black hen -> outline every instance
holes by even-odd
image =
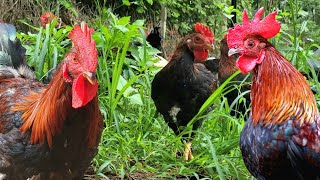
[[[170,128],[178,135],[189,122],[198,112],[202,105],[217,87],[217,77],[208,70],[201,62],[205,61],[208,55],[208,51],[212,49],[213,34],[211,33],[210,29],[201,24],[196,24],[195,27],[197,33],[190,34],[181,40],[172,55],[170,61],[155,77],[152,83],[152,87],[151,96],[155,103],[157,109],[163,116]],[[190,149],[191,143],[188,143],[184,156],[186,160],[193,158]],[[202,124],[200,119],[193,124],[193,130],[197,129]]]
[[[156,48],[161,51],[162,51],[162,47],[161,45],[162,39],[159,31],[160,27],[159,26],[155,26],[152,31],[148,34],[146,39],[152,47]]]
[[[34,74],[29,68],[29,67],[26,62],[25,54],[26,50],[25,49],[21,44],[19,40],[16,36],[16,28],[11,24],[4,23],[0,23],[0,68],[5,67],[11,67],[15,69],[20,69],[20,75],[25,76],[29,78],[35,79],[35,75]],[[0,73],[4,73],[7,71],[3,71]]]

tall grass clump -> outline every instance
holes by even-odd
[[[51,23],[46,25],[46,28],[33,26],[24,22],[23,23],[27,25],[37,33],[30,33],[32,32],[24,33],[20,33],[17,35],[26,49],[26,52],[28,63],[35,71],[37,78],[41,80],[46,74],[50,69],[55,68],[58,64],[63,58],[65,54],[71,45],[68,35],[72,28],[71,26],[67,26],[58,29],[54,27],[57,22],[58,24],[58,19],[54,19]]]

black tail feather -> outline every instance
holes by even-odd
[[[26,50],[21,44],[19,40],[17,39],[16,34],[16,28],[11,24],[4,23],[0,23],[0,65],[5,66],[11,66],[17,69],[19,66],[23,65],[27,66],[25,55]]]

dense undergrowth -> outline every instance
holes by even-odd
[[[180,140],[167,126],[162,117],[156,110],[150,95],[150,85],[154,75],[160,69],[152,65],[158,60],[153,55],[160,52],[146,43],[144,27],[146,23],[142,20],[133,20],[128,17],[119,17],[113,14],[110,9],[103,7],[97,7],[95,15],[88,24],[96,30],[93,37],[96,41],[99,54],[99,63],[97,75],[99,82],[99,104],[106,123],[106,127],[102,136],[98,154],[93,161],[92,165],[95,172],[95,178],[116,179],[123,179],[138,176],[143,179],[172,178],[221,179],[248,179],[252,178],[244,166],[239,148],[239,136],[244,123],[244,118],[235,118],[230,116],[228,112],[236,103],[229,106],[223,96],[228,88],[223,88],[224,84],[215,92],[204,105],[197,117],[204,116],[202,113],[206,107],[215,106],[214,110],[207,114],[201,128],[196,132],[196,136],[193,142],[194,159],[187,162],[177,155],[183,150],[183,145]],[[43,78],[49,69],[56,66],[61,60],[71,45],[67,37],[72,25],[59,28],[54,28],[57,21],[53,21],[45,30],[39,26],[22,22],[30,27],[31,32],[18,34],[18,36],[26,48],[28,63],[34,68],[39,79]],[[319,46],[315,43],[306,44],[301,40],[301,36],[306,29],[307,25],[295,23],[293,18],[292,24],[284,24],[281,32],[272,41],[281,52],[301,70],[307,72],[312,71],[307,64],[307,58],[310,58],[311,50]],[[309,81],[319,93],[318,80]],[[283,12],[278,14],[280,20],[285,18],[286,14]],[[290,34],[292,27],[298,28],[294,34]],[[189,133],[192,129],[188,127],[183,133]],[[127,57],[127,52],[131,52],[131,58]],[[240,94],[238,101],[244,101]],[[134,42],[138,42],[142,45],[138,46]],[[293,7],[293,13],[298,14]]]

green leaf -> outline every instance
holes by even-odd
[[[124,26],[129,24],[131,17],[129,16],[125,16],[127,17],[123,17],[118,20],[117,24],[119,25],[123,25]]]
[[[116,25],[113,27],[123,32],[124,33],[129,31],[129,29],[122,25]]]
[[[144,8],[140,6],[137,8],[137,12],[139,13],[143,13],[144,12]]]
[[[309,13],[305,11],[301,10],[299,10],[298,14],[304,17],[308,16]]]
[[[119,90],[119,91],[123,89],[128,82],[126,82],[128,81],[124,79],[123,76],[120,75],[119,80],[118,87],[117,85],[117,90]],[[135,89],[130,86],[128,86],[124,92],[123,95],[125,97],[129,97],[131,93],[136,92]]]
[[[66,9],[70,10],[77,18],[79,16],[78,11],[76,9],[69,1],[65,0],[61,0],[59,1]]]
[[[130,6],[130,4],[129,0],[122,0],[123,5]]]
[[[147,1],[151,6],[153,4],[153,0],[147,0]]]
[[[223,13],[223,15],[229,19],[230,19],[235,15]]]
[[[140,105],[144,105],[143,104],[140,94],[136,93],[138,94],[134,94],[128,97],[128,98],[132,104]]]
[[[133,22],[133,25],[139,26],[143,26],[144,24],[144,20],[137,20]]]

